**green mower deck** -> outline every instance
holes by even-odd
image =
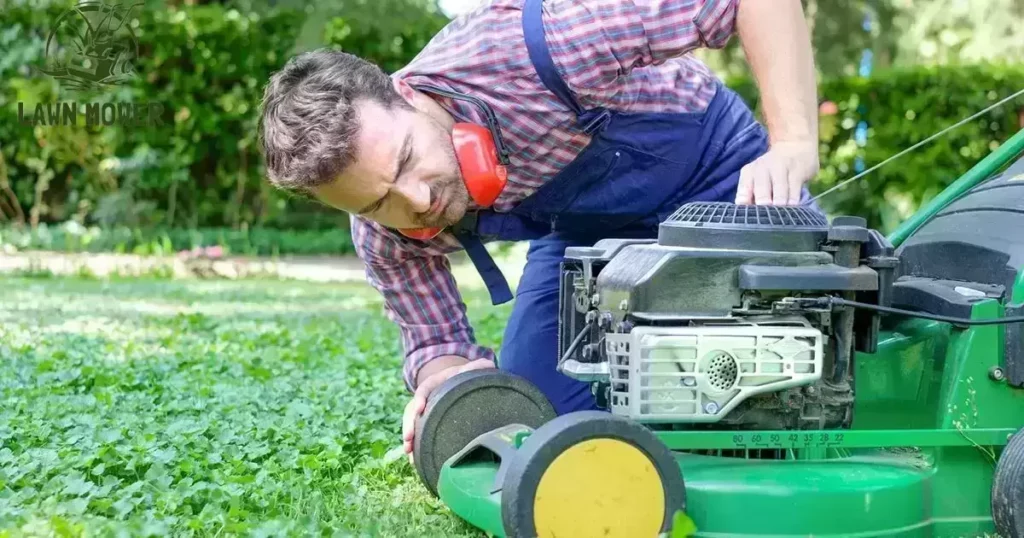
[[[687,513],[698,529],[698,536],[858,536],[968,536],[993,531],[991,519],[975,508],[973,516],[936,516],[938,502],[930,496],[933,485],[944,473],[938,467],[922,468],[926,464],[920,456],[899,456],[875,458],[848,458],[841,460],[772,462],[677,454],[677,461],[687,481]],[[443,481],[442,498],[454,512],[476,526],[497,536],[505,536],[502,522],[501,493],[489,494],[498,467],[493,464],[473,463],[454,471]],[[973,499],[986,497],[983,488],[974,488],[946,498],[942,503],[971,504]]]

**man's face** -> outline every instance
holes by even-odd
[[[454,151],[450,132],[440,122],[420,110],[401,107],[387,108],[373,101],[363,101],[356,104],[359,129],[355,144],[355,160],[333,183],[313,189],[313,194],[326,205],[362,216],[387,227],[404,228],[445,227],[457,223],[466,212],[470,199],[464,183]]]

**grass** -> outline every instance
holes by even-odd
[[[400,375],[401,347],[396,327],[382,315],[379,296],[367,286],[266,281],[208,281],[59,279],[0,277],[0,484],[0,536],[481,536],[426,493],[405,457],[399,457],[400,415],[407,399]],[[485,293],[470,292],[465,295],[480,342],[497,347],[507,310],[490,306]]]

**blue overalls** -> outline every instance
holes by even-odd
[[[485,240],[532,241],[498,358],[499,368],[527,378],[544,392],[559,414],[596,407],[589,383],[577,381],[556,371],[559,273],[565,247],[591,245],[605,237],[657,237],[657,225],[684,203],[694,201],[734,201],[741,168],[767,151],[767,134],[743,101],[723,84],[704,113],[626,113],[603,109],[583,110],[558,74],[545,41],[542,20],[542,0],[526,0],[523,13],[524,34],[531,60],[544,85],[576,113],[579,124],[593,138],[589,146],[553,179],[506,214],[484,209],[468,216],[454,231],[485,282],[495,305],[513,299],[507,282],[483,247]],[[810,193],[804,188],[802,202],[807,205]]]

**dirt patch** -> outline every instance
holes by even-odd
[[[270,258],[235,256],[212,258],[185,256],[145,256],[113,253],[87,254],[40,251],[0,252],[0,274],[45,274],[55,276],[83,276],[101,278],[111,277],[148,276],[185,279],[190,278],[275,278],[322,282],[366,282],[365,265],[356,257],[292,257]],[[509,254],[495,258],[513,289],[521,274],[525,258],[525,243],[522,248],[516,248]],[[453,275],[460,286],[482,287],[483,283],[470,262],[463,255],[452,255],[451,259]]]

